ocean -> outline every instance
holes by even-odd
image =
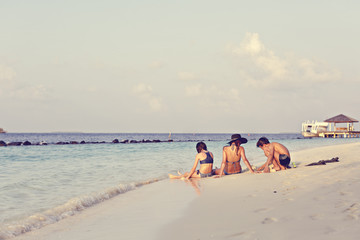
[[[8,133],[0,135],[0,140],[7,143],[28,141],[33,145],[11,146],[0,147],[0,240],[7,239],[60,220],[86,210],[87,208],[111,198],[139,188],[144,185],[167,179],[167,173],[175,173],[179,170],[183,172],[190,170],[194,162],[196,151],[195,146],[198,141],[204,141],[214,156],[214,165],[219,167],[222,160],[222,147],[226,145],[232,134],[179,134],[173,133],[169,142],[169,134],[113,133],[109,134],[91,133]],[[325,139],[319,138],[305,139],[298,133],[282,134],[241,134],[250,141],[243,145],[248,159],[252,165],[259,165],[266,160],[262,150],[256,147],[257,139],[265,135],[270,141],[277,141],[283,144],[292,152],[310,148],[343,143],[358,142],[360,139]],[[124,140],[135,140],[141,143],[113,143],[113,139]],[[49,145],[38,145],[44,141]],[[68,144],[82,142],[86,144]],[[322,159],[313,159],[317,161]]]

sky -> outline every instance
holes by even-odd
[[[0,0],[0,127],[10,132],[84,132],[119,133],[123,132],[162,133],[271,133],[300,132],[302,122],[306,120],[324,120],[342,113],[360,120],[360,46],[360,1],[354,0],[276,0],[272,1],[262,0],[225,0],[221,1],[205,0],[149,0],[135,1],[112,0],[92,1],[88,0],[56,1],[34,0],[30,1],[10,0]]]

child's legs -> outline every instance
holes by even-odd
[[[275,151],[273,159],[274,169],[278,171],[281,170],[285,170],[286,168],[280,164],[279,158],[279,154],[280,153],[276,152]]]

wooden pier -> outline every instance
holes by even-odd
[[[360,136],[360,131],[355,131],[354,128],[354,123],[359,122],[359,121],[353,118],[341,114],[338,115],[332,118],[325,120],[326,123],[327,121],[330,125],[328,131],[326,131],[319,133],[319,137],[328,138],[359,138]],[[346,126],[338,127],[335,125],[340,123],[341,124],[346,124]],[[333,123],[333,127],[331,126]]]
[[[319,134],[319,137],[328,138],[359,138],[360,136],[360,132],[358,131],[326,131],[328,132],[323,132]]]
[[[302,135],[305,137],[312,137],[333,138],[360,138],[360,131],[355,131],[354,124],[360,122],[353,118],[340,114],[336,116],[328,119],[323,122],[311,121],[303,122],[302,127]],[[336,124],[342,124],[342,126],[336,126]]]

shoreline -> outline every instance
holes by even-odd
[[[157,232],[160,231],[162,226],[181,217],[183,213],[188,206],[197,196],[197,192],[184,181],[178,181],[165,180],[142,186],[136,191],[131,191],[126,194],[116,197],[110,199],[105,202],[98,204],[76,215],[64,219],[60,221],[10,239],[19,240],[44,240],[67,239],[79,240],[100,239],[156,239]],[[160,212],[165,214],[158,214]]]
[[[360,233],[357,227],[360,215],[360,194],[359,190],[360,184],[360,143],[350,143],[346,144],[313,148],[291,153],[297,168],[270,174],[253,174],[247,173],[229,176],[219,179],[206,179],[196,182],[202,186],[197,187],[181,180],[165,180],[144,186],[137,190],[114,198],[90,208],[80,214],[65,219],[59,222],[11,239],[27,240],[34,239],[114,239],[122,238],[127,239],[181,239],[185,238],[194,239],[302,239],[306,237],[315,237],[319,239],[336,239],[340,238],[353,239]],[[340,162],[317,166],[304,167],[306,164],[332,158],[339,157]]]

